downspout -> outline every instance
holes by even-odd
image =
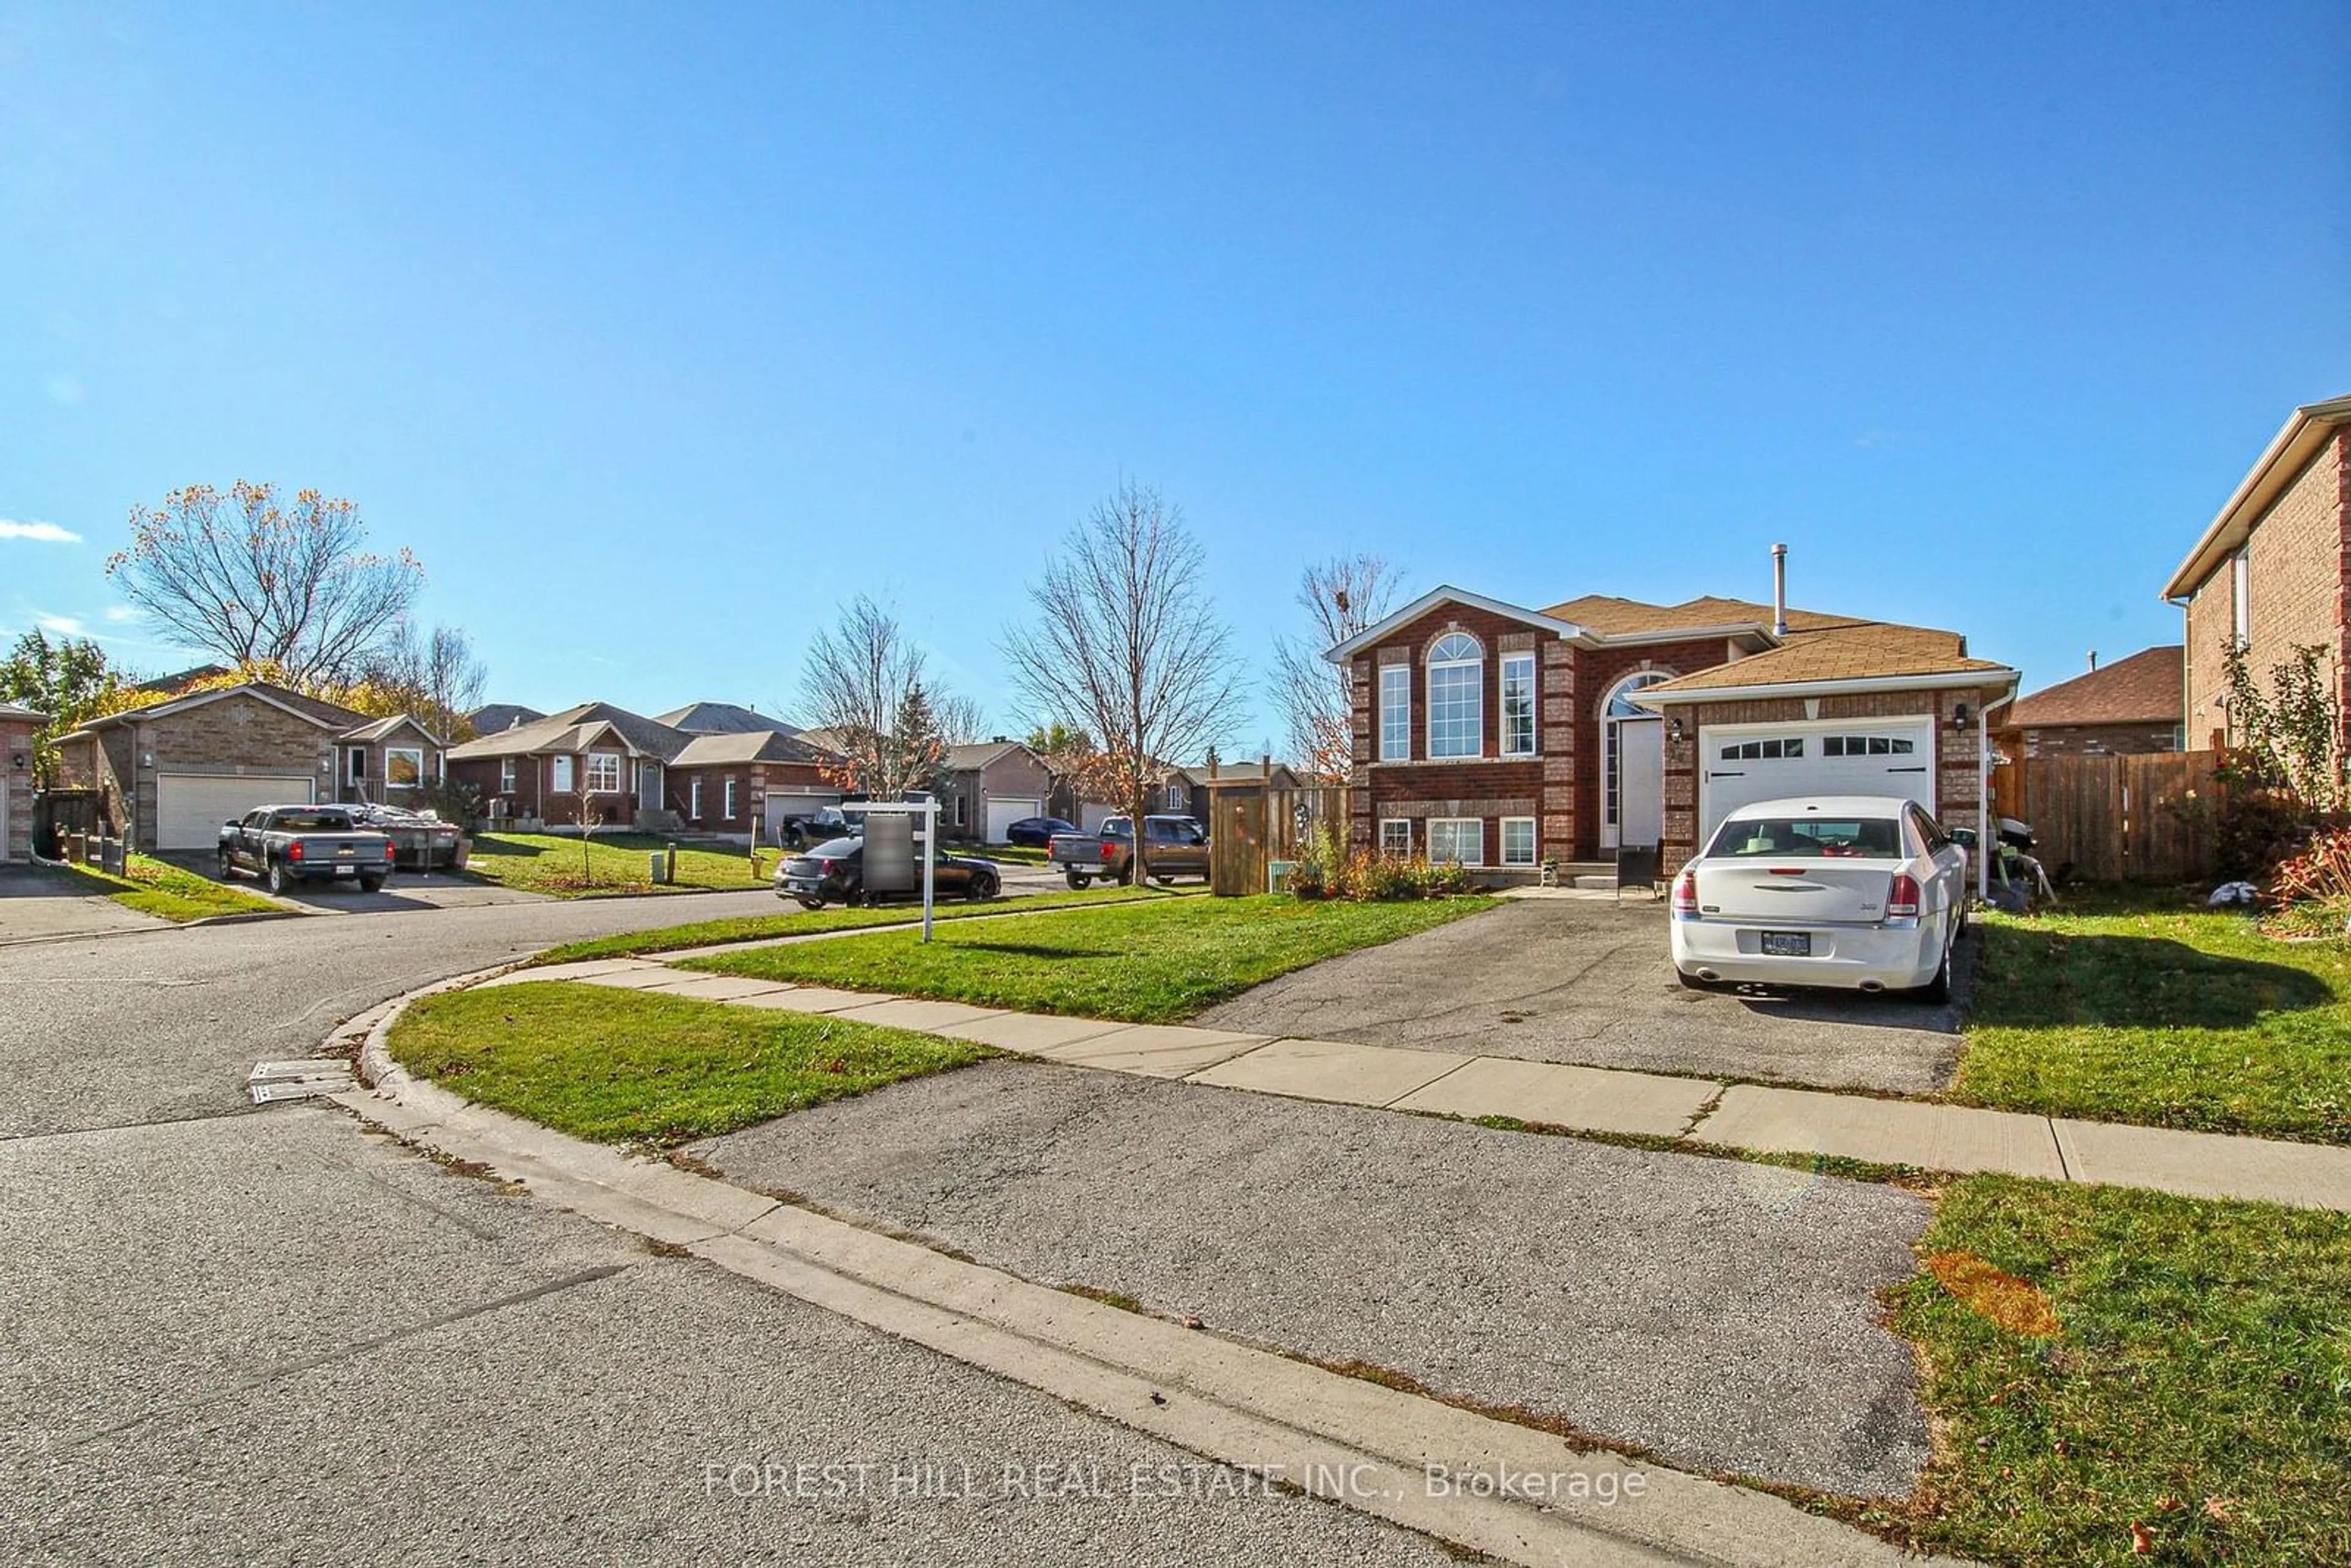
[[[1989,904],[1989,867],[1991,855],[1997,851],[1998,834],[1991,783],[1992,769],[1988,722],[1989,706],[1980,702],[1978,718],[1979,744],[1979,794],[1980,807],[1979,842],[1977,852],[1977,897],[1980,904]]]

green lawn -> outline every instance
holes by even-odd
[[[227,915],[286,913],[283,905],[254,894],[133,852],[127,859],[125,877],[117,877],[89,866],[71,866],[63,873],[81,885],[78,890],[101,895],[133,910],[180,924]]]
[[[691,968],[972,1002],[978,1005],[1142,1022],[1176,1022],[1272,977],[1343,953],[1385,943],[1492,907],[1493,899],[1476,897],[1392,904],[1307,903],[1277,895],[1243,898],[1188,898],[1020,916],[942,929],[926,946],[914,933],[889,932],[857,940],[767,947],[686,961]]]
[[[823,931],[919,924],[920,906],[899,904],[870,908],[830,906],[819,912],[793,908],[788,913],[718,919],[575,942],[542,952],[528,962],[534,967],[596,958],[664,952],[704,946],[761,940]],[[1198,894],[1199,890],[1129,889],[1106,885],[1080,892],[1060,892],[977,904],[957,904],[935,905],[934,922],[1060,907],[1151,901]]]
[[[586,1139],[667,1146],[723,1134],[806,1107],[982,1059],[994,1053],[970,1043],[800,1013],[753,1009],[572,983],[554,982],[462,990],[424,998],[405,1011],[391,1033],[389,1050],[404,1067],[470,1098]]]
[[[1930,1269],[1894,1293],[1897,1329],[1922,1347],[1925,1399],[1938,1427],[1937,1458],[1910,1511],[1874,1521],[1986,1563],[2064,1565],[2134,1561],[2134,1523],[2147,1534],[2146,1559],[2163,1563],[2302,1565],[2351,1563],[2351,1217],[2259,1205],[2210,1203],[2137,1191],[1980,1176],[1953,1185],[1921,1244]]]
[[[681,847],[676,853],[675,883],[659,887],[649,880],[648,856],[664,845],[659,837],[632,833],[597,833],[588,846],[584,864],[581,841],[575,836],[514,833],[485,833],[475,836],[465,874],[503,886],[567,897],[718,889],[739,890],[764,885],[773,875],[778,851],[762,849],[757,875],[748,851]]]
[[[2196,908],[2179,895],[2107,894],[2038,917],[1988,916],[1973,1012],[1951,1097],[1964,1103],[2051,1114],[2351,1144],[2351,942],[2283,942],[2262,935],[2246,915]]]

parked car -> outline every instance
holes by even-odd
[[[284,805],[259,808],[225,824],[219,836],[219,869],[224,881],[242,870],[265,878],[272,893],[284,893],[296,882],[350,880],[371,894],[381,888],[392,867],[392,843],[385,833],[361,827],[342,806]]]
[[[793,898],[810,910],[831,902],[854,906],[892,898],[920,897],[919,884],[911,893],[865,894],[862,874],[863,838],[843,836],[816,846],[806,853],[785,857],[776,872],[773,887],[779,897]],[[942,852],[936,858],[934,873],[934,898],[979,902],[996,897],[1002,887],[999,869],[987,861]]]
[[[1736,810],[1722,822],[1703,852],[1678,873],[1672,894],[1671,954],[1681,984],[1699,989],[1721,984],[1851,988],[1873,994],[1896,990],[1937,1002],[1949,999],[1953,947],[1967,923],[1967,851],[1915,802],[1892,797],[1828,797],[1761,801]]]
[[[382,831],[392,840],[394,868],[402,870],[444,871],[464,869],[469,861],[470,841],[455,822],[388,805],[371,804],[350,808],[356,825]]]
[[[1050,842],[1049,858],[1062,868],[1069,886],[1081,890],[1098,878],[1127,884],[1133,878],[1133,837],[1131,818],[1121,816],[1106,819],[1098,833],[1057,833]],[[1210,842],[1203,827],[1191,817],[1154,815],[1144,818],[1144,856],[1148,875],[1165,884],[1179,875],[1197,875],[1206,880],[1210,873]]]
[[[835,807],[827,806],[810,814],[786,817],[778,826],[782,842],[792,847],[803,847],[841,838],[861,836],[864,830],[862,813],[852,818]]]
[[[1063,833],[1076,833],[1081,831],[1078,824],[1055,817],[1032,817],[1013,822],[1006,829],[1006,842],[1016,846],[1038,848],[1048,847],[1053,836]]]

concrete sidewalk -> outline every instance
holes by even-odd
[[[1746,1151],[1819,1155],[1963,1174],[1991,1172],[2351,1212],[2351,1148],[2061,1119],[1944,1104],[1527,1061],[1167,1025],[1135,1025],[695,972],[642,959],[620,958],[515,971],[486,984],[564,981],[646,990],[735,1005],[812,1012],[947,1036],[1066,1064],[1283,1096],[1468,1118],[1494,1115],[1572,1132],[1645,1135]]]

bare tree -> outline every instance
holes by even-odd
[[[974,744],[987,738],[988,731],[981,706],[976,700],[958,695],[942,693],[932,701],[933,716],[942,740],[947,746]]]
[[[578,770],[577,788],[570,792],[576,804],[578,824],[580,830],[582,844],[582,881],[585,885],[594,885],[591,856],[593,834],[605,821],[603,806],[598,794],[592,788],[585,757],[574,759],[574,766]]]
[[[975,712],[963,699],[932,690],[926,677],[926,656],[904,633],[893,612],[862,593],[843,609],[837,626],[818,631],[801,682],[804,714],[811,727],[831,731],[842,760],[825,768],[831,781],[882,800],[897,800],[908,790],[934,787],[949,730],[946,715],[957,710],[956,723],[970,722]]]
[[[172,491],[161,508],[131,510],[130,546],[109,558],[105,570],[123,595],[187,646],[210,651],[232,664],[271,664],[297,683],[349,681],[402,621],[423,582],[423,567],[408,550],[386,558],[366,549],[366,526],[355,504],[305,489],[282,509],[275,485],[237,482],[225,496],[207,485]]]
[[[1204,594],[1205,554],[1176,510],[1150,487],[1130,482],[1092,511],[1028,592],[1036,614],[1029,625],[1008,631],[1003,648],[1018,688],[1049,718],[1100,737],[1108,775],[1133,820],[1134,876],[1148,874],[1144,822],[1149,788],[1159,768],[1196,754],[1228,733],[1242,679],[1227,629]]]
[[[404,712],[419,719],[444,738],[454,741],[470,738],[470,722],[465,716],[479,705],[487,679],[486,668],[474,652],[469,637],[461,629],[438,625],[420,639],[412,622],[402,622],[367,662],[360,682],[346,699],[347,705],[384,716]]]
[[[1320,780],[1343,784],[1352,779],[1354,747],[1353,731],[1353,674],[1349,664],[1333,664],[1323,656],[1328,650],[1381,622],[1391,610],[1402,574],[1383,559],[1367,553],[1310,564],[1301,573],[1297,600],[1309,614],[1309,629],[1303,635],[1277,637],[1270,693],[1287,727],[1291,751],[1301,766]]]

